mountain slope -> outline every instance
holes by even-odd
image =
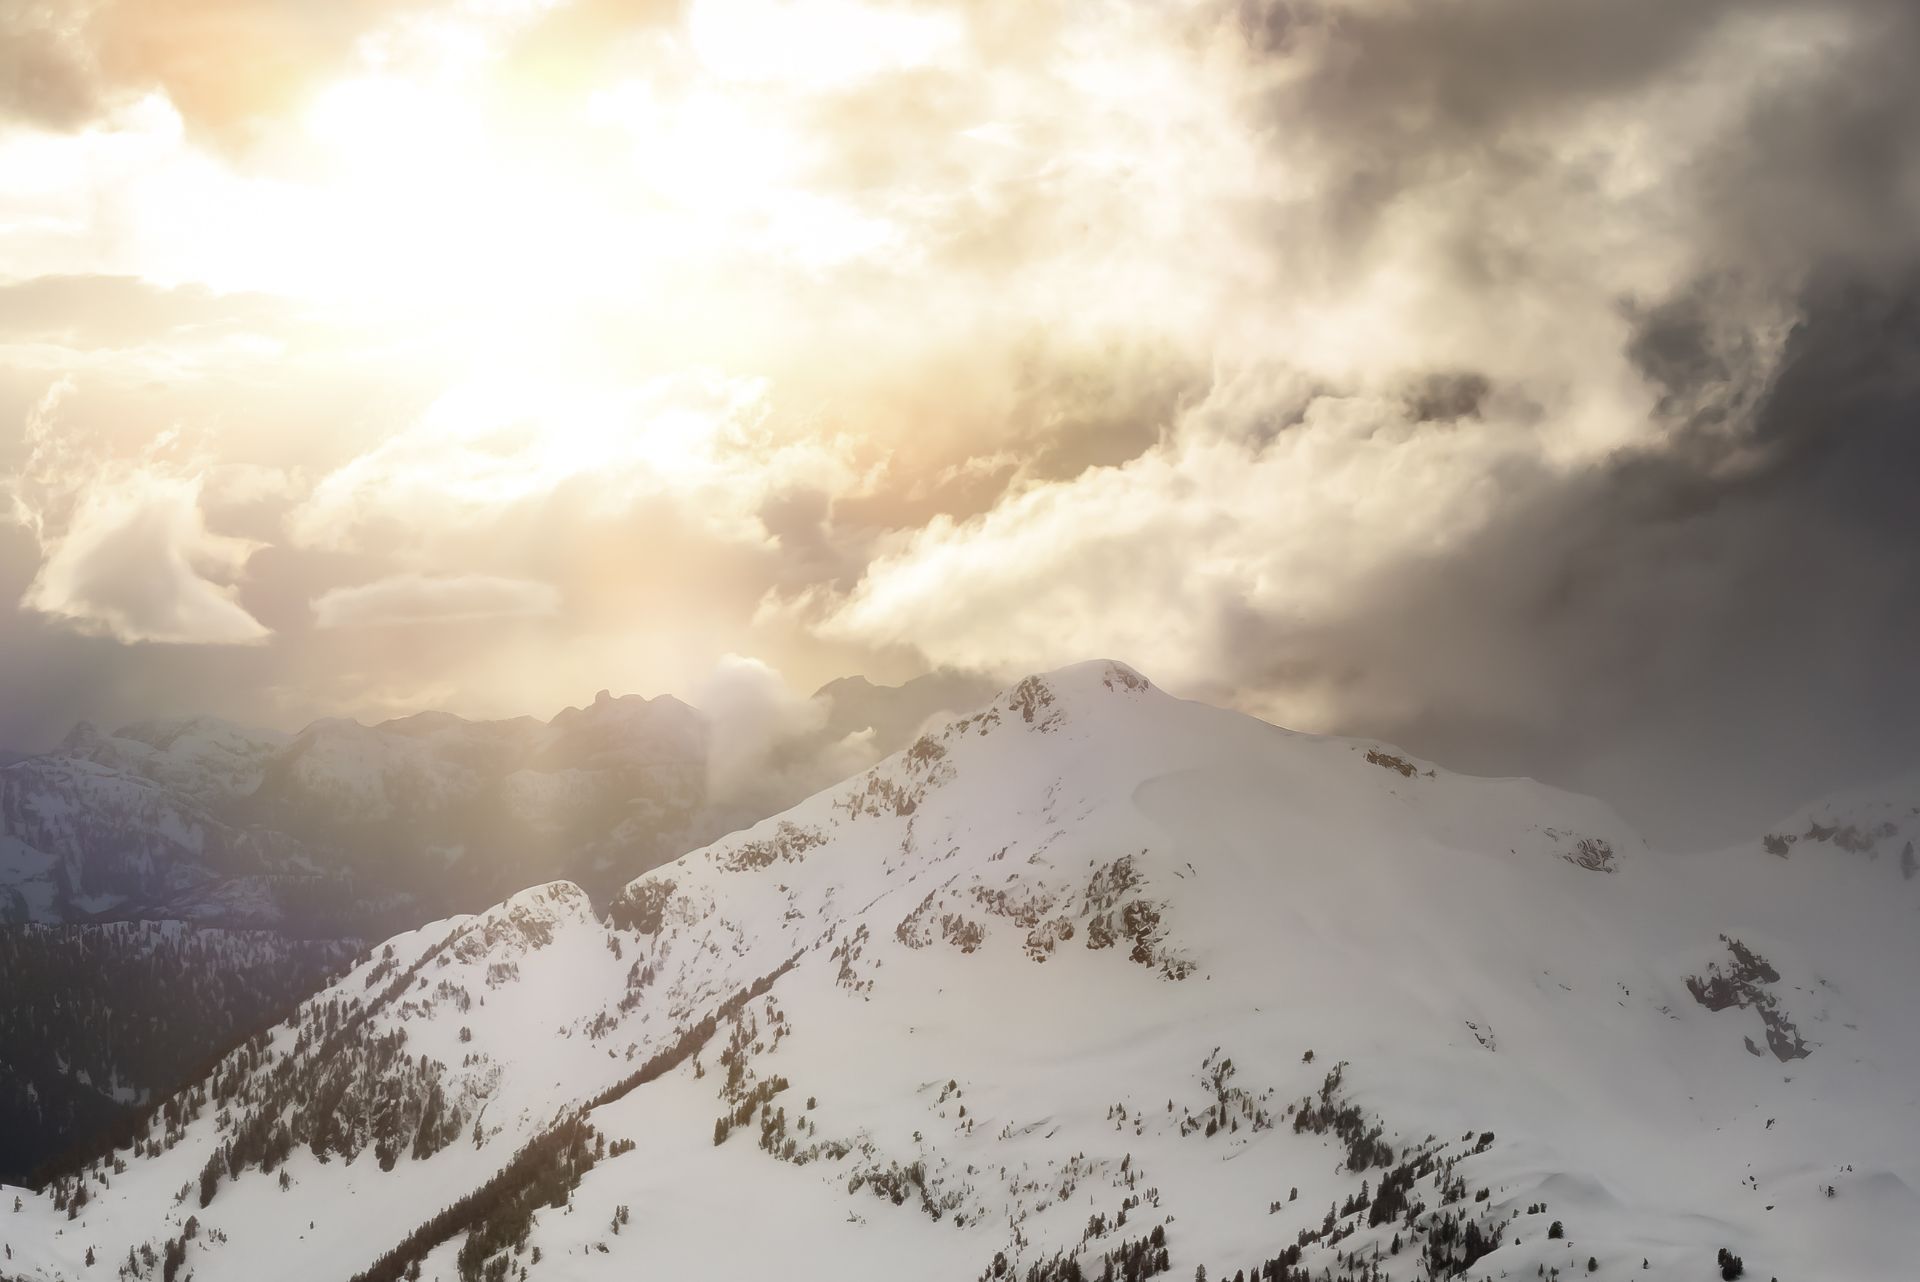
[[[1335,1277],[1584,1273],[1712,1277],[1721,1247],[1745,1257],[1750,1276],[1902,1278],[1920,1251],[1920,1095],[1909,1069],[1920,1046],[1915,887],[1868,861],[1782,860],[1754,847],[1686,856],[1654,854],[1601,804],[1526,781],[1456,777],[1371,744],[1305,737],[1164,695],[1123,665],[1096,662],[1033,678],[844,785],[637,879],[600,919],[579,889],[561,882],[396,938],[169,1108],[123,1161],[28,1197],[0,1231],[24,1277],[86,1277],[85,1251],[148,1277],[174,1253],[195,1278],[447,1277],[618,1278],[755,1270],[862,1278],[1089,1277],[1293,1272]]]
[[[794,800],[793,779],[825,779],[847,756],[819,736],[783,743],[780,780],[745,797],[715,790],[707,717],[680,701],[605,693],[551,718],[477,722],[433,712],[368,726],[332,719],[291,736],[198,717],[139,723],[106,734],[83,723],[54,751],[0,764],[0,954],[25,959],[0,987],[0,1031],[23,1034],[0,1039],[0,1173],[33,1170],[61,1151],[88,1151],[128,1106],[82,1082],[127,1083],[136,1098],[171,1092],[261,1019],[310,994],[324,972],[367,939],[490,903],[530,882],[571,877],[604,899],[634,875]],[[856,683],[816,696],[827,726],[885,746],[905,742],[896,725],[956,686],[948,679],[890,688]],[[93,1002],[104,975],[178,984],[178,1017],[157,1041],[145,1026],[156,1003],[148,983],[122,1001]],[[117,930],[123,920],[190,923],[185,952],[156,955],[147,930]],[[256,977],[237,968],[262,948],[269,960]],[[257,977],[271,1001],[247,1000]]]

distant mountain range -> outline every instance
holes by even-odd
[[[27,1278],[476,1280],[725,1277],[1358,1282],[1429,1278],[1906,1280],[1920,1254],[1920,876],[1920,783],[1820,804],[1729,850],[1656,852],[1602,803],[1529,781],[1459,776],[1378,743],[1306,736],[1165,695],[1125,664],[1096,661],[1029,678],[839,785],[627,882],[605,907],[564,879],[398,934],[151,1111],[119,1143],[0,1211],[1,1271]],[[381,813],[352,773],[353,813]]]
[[[57,749],[0,766],[0,921],[62,922],[159,918],[324,935],[384,934],[447,912],[479,908],[527,885],[563,876],[604,895],[638,874],[805,795],[715,796],[709,787],[709,726],[701,712],[672,697],[614,697],[603,691],[592,703],[540,720],[473,721],[429,712],[370,726],[324,719],[291,736],[201,717],[139,723],[106,734],[83,722]],[[852,733],[869,735],[873,757],[902,747],[928,717],[983,702],[993,690],[966,678],[937,673],[894,688],[851,679],[822,688],[824,728],[777,745],[784,757],[805,759]]]
[[[0,1176],[22,1177],[62,1150],[93,1143],[199,1073],[212,1056],[288,1011],[369,941],[454,913],[481,909],[525,886],[565,877],[604,899],[638,874],[788,804],[839,774],[850,735],[866,762],[906,744],[929,717],[983,703],[994,691],[967,678],[938,672],[894,688],[842,680],[816,694],[812,729],[769,744],[766,776],[728,795],[710,786],[712,728],[706,715],[675,698],[599,697],[543,722],[530,717],[486,722],[432,712],[369,726],[327,719],[290,735],[199,717],[139,723],[106,733],[82,723],[52,752],[21,756],[0,768]]]

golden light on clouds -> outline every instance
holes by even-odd
[[[1473,619],[1540,619],[1605,597],[1606,572],[1549,565],[1537,513],[1606,506],[1662,466],[1697,472],[1671,492],[1735,484],[1772,466],[1792,434],[1761,429],[1821,280],[1895,278],[1912,236],[1912,165],[1879,140],[1907,109],[1885,64],[1915,23],[1893,0],[1771,5],[1472,4],[938,0],[358,0],[324,7],[282,0],[75,0],[1,14],[0,183],[0,406],[20,427],[4,454],[18,628],[265,655],[277,718],[489,697],[543,707],[603,686],[691,691],[721,653],[754,654],[802,685],[855,670],[898,679],[940,662],[1006,673],[1116,653],[1173,687],[1240,701],[1299,724],[1387,726],[1459,705],[1535,729],[1562,705],[1552,664],[1479,636]],[[1445,654],[1380,641],[1383,619],[1450,574],[1467,588],[1425,607]]]

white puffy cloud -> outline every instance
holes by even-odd
[[[774,440],[763,428],[766,389],[760,382],[701,372],[626,384],[598,379],[481,376],[458,383],[436,398],[417,420],[324,476],[288,519],[294,542],[313,547],[343,549],[373,546],[401,551],[470,538],[476,531],[565,495],[567,512],[576,519],[613,518],[650,499],[678,504],[691,522],[723,538],[752,540],[765,537],[756,512],[766,495],[787,486],[813,484],[844,488],[851,475],[833,440]]]
[[[57,420],[61,402],[73,389],[63,381],[51,388],[28,415],[26,463],[6,480],[14,518],[31,531],[41,547],[42,563],[20,600],[22,607],[66,622],[81,631],[124,641],[227,645],[262,643],[270,633],[238,600],[237,584],[259,543],[210,531],[201,506],[204,470],[163,461],[163,439],[143,457],[130,460],[99,456],[87,443],[65,436]]]
[[[694,691],[694,702],[709,719],[709,789],[717,799],[782,807],[873,763],[877,756],[871,728],[855,731],[829,743],[821,740],[831,712],[825,701],[795,692],[779,672],[758,659],[728,654]]]
[[[912,645],[936,663],[1004,671],[1041,669],[1093,654],[1121,654],[1173,686],[1217,679],[1234,665],[1235,635],[1245,617],[1266,617],[1308,627],[1339,616],[1376,575],[1414,558],[1448,554],[1471,538],[1502,502],[1502,474],[1531,476],[1540,465],[1535,444],[1493,404],[1450,423],[1413,423],[1401,398],[1291,394],[1258,377],[1224,385],[1186,414],[1162,443],[1123,465],[1090,469],[1073,478],[1025,487],[970,520],[936,519],[876,559],[851,593],[792,600],[783,607],[815,614],[817,631],[836,640]],[[1290,426],[1269,435],[1258,424],[1280,406]]]
[[[70,622],[83,631],[113,636],[121,641],[214,644],[243,644],[263,641],[270,632],[239,603],[231,580],[238,577],[258,543],[208,532],[200,508],[198,479],[136,472],[90,487],[62,529],[45,546],[45,561],[21,600],[24,607]]]

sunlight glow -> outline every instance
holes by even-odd
[[[531,104],[501,76],[490,33],[550,6],[539,0],[469,5],[457,20],[413,21],[362,42],[358,70],[318,87],[288,126],[254,144],[243,165],[192,134],[163,95],[126,106],[111,127],[64,137],[21,131],[0,138],[0,226],[35,266],[135,271],[153,281],[275,292],[349,309],[374,320],[502,349],[538,339],[597,301],[654,297],[727,271],[817,271],[900,251],[900,235],[885,211],[811,182],[815,158],[793,96],[826,91],[889,71],[929,65],[956,43],[953,23],[841,0],[803,6],[774,0],[701,0],[667,66],[642,49],[614,79],[555,90]]]
[[[827,87],[935,62],[958,46],[960,34],[951,14],[918,13],[842,0],[695,0],[688,17],[694,53],[719,76],[730,80],[777,81]]]

